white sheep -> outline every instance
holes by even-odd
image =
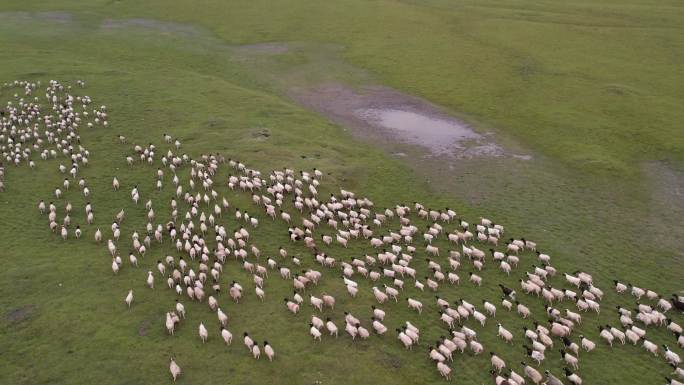
[[[172,376],[174,383],[178,377],[179,377],[181,373],[181,369],[177,364],[173,358],[171,358],[169,369]]]
[[[206,328],[202,322],[201,322],[198,329],[199,335],[203,343],[205,343],[208,338],[208,332]]]
[[[421,315],[423,304],[419,301],[411,298],[407,298],[408,307],[411,309],[418,311],[419,315],[420,313]]]
[[[133,301],[133,291],[131,288],[128,293],[126,297],[125,298],[125,302],[129,308],[130,308]]]

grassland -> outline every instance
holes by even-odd
[[[326,170],[325,194],[340,186],[369,196],[380,207],[417,200],[434,207],[453,206],[469,220],[488,215],[505,224],[509,233],[537,240],[552,256],[560,271],[582,269],[591,272],[606,293],[615,277],[667,294],[682,289],[682,202],[673,191],[681,185],[684,138],[679,128],[682,121],[682,9],[678,2],[531,2],[391,2],[256,2],[227,4],[217,1],[178,2],[78,1],[21,2],[3,1],[0,28],[0,80],[86,79],[88,94],[111,109],[111,132],[93,131],[82,135],[93,156],[92,167],[84,171],[94,193],[97,226],[105,229],[118,209],[136,212],[125,191],[137,183],[158,202],[166,202],[172,191],[152,193],[154,167],[127,168],[122,157],[130,148],[116,145],[115,134],[121,133],[136,143],[160,142],[164,132],[180,138],[189,154],[220,150],[264,171],[288,167]],[[282,293],[289,293],[289,283],[269,279],[264,305],[251,296],[240,306],[227,305],[233,333],[245,331],[274,345],[279,358],[273,363],[253,361],[239,344],[226,349],[216,336],[204,347],[195,334],[199,320],[214,326],[215,318],[204,305],[189,304],[190,318],[173,339],[164,335],[163,315],[174,299],[170,292],[144,289],[145,269],[127,269],[112,279],[105,248],[91,242],[93,229],[88,226],[84,240],[62,242],[51,235],[35,207],[60,183],[56,162],[39,162],[36,171],[7,169],[7,191],[0,194],[0,260],[4,273],[0,286],[0,384],[101,384],[168,383],[167,357],[174,354],[185,371],[183,383],[375,383],[437,383],[441,381],[422,350],[406,354],[392,335],[354,344],[348,338],[311,344],[303,315],[295,319],[282,308]],[[534,166],[522,166],[513,177],[491,166],[473,167],[466,179],[442,178],[440,183],[425,183],[425,175],[375,148],[355,141],[343,130],[293,103],[286,95],[294,83],[330,76],[356,82],[358,68],[367,78],[431,100],[481,126],[526,145],[537,155]],[[623,346],[582,356],[580,374],[591,383],[653,384],[670,370],[640,348]],[[457,384],[489,383],[486,357],[459,356],[454,367]],[[246,60],[235,47],[262,42],[284,42],[305,47],[281,54],[265,63]],[[325,280],[322,289],[335,294],[342,302],[332,315],[339,321],[344,308],[366,319],[371,301],[367,283],[359,300],[348,301],[337,281]],[[444,331],[434,320],[416,316],[401,305],[389,305],[388,327],[408,319],[424,327],[424,341],[432,341]],[[583,331],[598,342],[596,325],[618,322],[611,309],[618,304],[633,306],[633,300],[609,294],[600,317],[587,315]],[[492,321],[481,332],[486,349],[495,350],[512,365],[524,356],[520,345],[509,351],[496,337]],[[288,241],[282,227],[263,223],[255,240],[268,254]],[[168,28],[101,28],[104,20],[142,18],[169,22]],[[466,285],[439,293],[446,298],[497,299],[498,293],[493,286],[477,290]],[[331,45],[340,57],[322,66],[314,52]],[[313,76],[282,76],[289,67],[305,64]],[[516,282],[489,268],[484,275],[485,282]],[[136,305],[128,312],[121,300],[129,288],[136,290]],[[515,331],[530,324],[505,314],[503,325]],[[559,374],[560,358],[551,351],[544,366]],[[654,329],[652,340],[673,345],[672,336]],[[109,187],[114,174],[124,182],[124,192],[116,194]],[[248,282],[249,276],[233,266],[227,278]],[[362,247],[330,250],[345,257],[361,253]],[[247,197],[226,194],[236,207],[247,206]],[[143,213],[126,224],[128,230],[143,227]],[[168,250],[155,249],[145,262],[149,265]],[[254,133],[267,128],[271,136],[264,140]],[[416,295],[427,304],[433,304],[431,294]],[[14,91],[1,90],[0,100],[6,101]],[[71,202],[82,203],[81,197],[69,191]],[[536,300],[530,304],[536,313],[544,311]],[[199,32],[182,34],[188,24]]]

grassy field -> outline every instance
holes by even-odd
[[[250,276],[231,261],[221,282],[240,281],[246,289],[245,301],[238,305],[219,299],[231,319],[229,328],[237,337],[244,331],[276,348],[276,362],[254,361],[238,340],[229,348],[220,343],[216,316],[203,304],[185,302],[190,316],[172,339],[164,333],[164,313],[172,307],[175,296],[159,282],[154,292],[144,286],[147,268],[172,250],[168,244],[151,250],[139,270],[126,267],[113,278],[106,249],[92,241],[95,226],[108,229],[114,214],[124,207],[127,213],[120,249],[126,251],[132,230],[143,230],[145,213],[127,198],[133,184],[141,185],[143,200],[153,199],[157,213],[167,215],[167,202],[172,193],[168,176],[163,192],[154,191],[154,166],[127,167],[123,159],[132,147],[118,145],[114,135],[121,133],[132,143],[154,143],[165,151],[163,132],[180,138],[188,155],[218,151],[265,172],[286,167],[325,170],[323,196],[342,187],[370,197],[379,208],[418,200],[431,207],[453,207],[471,223],[484,215],[506,225],[507,234],[535,239],[561,272],[582,269],[591,273],[605,293],[601,315],[585,314],[581,331],[600,345],[595,353],[580,355],[580,373],[586,383],[657,384],[671,371],[663,361],[634,346],[604,347],[598,337],[597,324],[619,325],[614,306],[634,307],[634,299],[615,296],[610,287],[615,278],[669,295],[682,289],[684,228],[681,224],[684,147],[681,77],[684,10],[678,2],[613,1],[560,3],[548,1],[439,1],[249,2],[228,4],[213,0],[189,2],[147,1],[8,1],[0,13],[0,83],[14,79],[88,81],[84,92],[111,111],[111,128],[82,132],[84,145],[92,152],[91,166],[82,172],[92,189],[97,225],[85,227],[84,239],[63,241],[51,234],[35,206],[61,182],[57,161],[39,162],[36,169],[6,167],[6,191],[0,194],[0,261],[4,272],[0,285],[0,384],[154,384],[170,382],[167,357],[174,355],[184,371],[180,383],[404,384],[442,382],[426,354],[427,346],[446,331],[436,318],[433,294],[406,290],[429,308],[422,317],[408,310],[403,303],[385,305],[390,331],[408,319],[422,328],[421,345],[406,353],[393,333],[356,343],[345,336],[313,344],[308,334],[309,306],[296,318],[283,309],[282,298],[290,293],[290,283],[273,277],[267,281],[265,304],[254,298]],[[295,104],[286,94],[291,87],[330,78],[354,83],[364,80],[385,84],[440,104],[474,124],[526,145],[537,157],[509,176],[499,159],[456,176],[418,169],[351,138],[342,128]],[[532,324],[499,309],[499,317],[478,330],[486,350],[497,351],[518,373],[523,356],[521,328]],[[495,283],[515,284],[534,259],[527,253],[522,267],[509,278],[489,265],[483,273],[485,287],[477,289],[468,284],[440,289],[442,298],[500,302]],[[368,322],[372,298],[366,281],[357,300],[348,299],[336,271],[320,268],[325,277],[315,293],[326,291],[339,298],[335,311],[325,311],[341,326],[345,310]],[[488,354],[479,356],[455,355],[453,383],[490,384]],[[262,221],[253,239],[265,255],[271,255],[288,240],[285,226]],[[244,53],[242,45],[282,41],[296,48],[264,61]],[[497,321],[516,333],[517,344],[511,349],[495,337]],[[335,246],[328,251],[341,259],[361,255],[368,249],[358,243],[346,250]],[[542,367],[560,376],[563,363],[554,347]],[[66,196],[75,206],[75,223],[83,223],[83,197],[71,190]],[[649,340],[674,346],[673,336],[662,329],[649,329]],[[249,195],[222,191],[234,207],[250,207]],[[210,329],[210,342],[203,346],[196,333],[200,320]],[[122,300],[130,287],[135,290],[136,302],[129,312]],[[522,297],[543,322],[541,301]],[[305,266],[315,267],[301,245],[287,247],[305,256]],[[1,89],[0,102],[10,100],[16,89]],[[111,177],[122,180],[122,192],[111,191]],[[111,22],[146,18],[146,23]],[[460,274],[463,280],[472,268],[466,265]],[[568,286],[557,277],[554,286]],[[178,175],[187,181],[187,168]],[[684,317],[672,316],[681,325]]]

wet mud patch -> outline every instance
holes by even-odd
[[[283,43],[271,42],[273,43],[245,44],[247,45],[234,46],[235,50],[240,53],[243,53],[259,55],[277,55],[287,53],[290,49],[287,44]]]
[[[11,323],[19,323],[29,319],[34,315],[37,310],[37,306],[30,304],[8,311],[5,316],[5,319]]]
[[[59,11],[52,11],[48,12],[0,12],[0,20],[18,21],[29,22],[49,22],[63,24],[69,24],[73,22],[73,17],[71,13]]]
[[[657,231],[653,232],[658,241],[674,249],[681,249],[684,236],[684,226],[679,225],[684,214],[684,170],[678,169],[666,162],[647,162],[643,167],[644,174],[651,181],[649,221],[651,225],[656,227]],[[684,252],[680,251],[678,257],[684,261]]]
[[[146,336],[147,333],[151,323],[150,320],[143,320],[140,324],[137,334],[141,337]]]
[[[269,129],[265,128],[258,128],[260,129],[255,129],[250,132],[250,136],[253,140],[260,141],[264,141],[268,139],[271,135],[271,133]]]
[[[133,19],[106,19],[101,23],[100,28],[104,30],[131,29],[142,29],[164,34],[170,34],[185,37],[201,37],[207,33],[201,29],[189,24],[176,23],[150,19],[137,18]]]
[[[342,84],[334,83],[303,89],[292,90],[292,97],[301,104],[324,115],[334,122],[350,128],[355,137],[374,144],[381,143],[391,153],[406,153],[401,147],[405,145],[417,147],[425,151],[427,156],[442,156],[452,158],[467,158],[516,156],[529,160],[529,154],[515,154],[496,143],[492,133],[479,133],[466,123],[450,115],[439,107],[426,101],[383,86],[366,86],[357,90]],[[387,146],[393,143],[397,146]]]
[[[238,56],[262,56],[266,57],[285,53],[289,51],[290,47],[288,44],[280,42],[268,42],[239,45],[227,43],[205,28],[197,25],[141,18],[133,18],[131,19],[106,19],[100,25],[100,30],[108,32],[125,31],[138,31],[149,32],[181,39],[185,42],[217,52],[222,51],[234,54]]]
[[[401,359],[399,356],[387,353],[386,353],[381,357],[380,362],[383,366],[395,369],[403,368],[403,364]]]

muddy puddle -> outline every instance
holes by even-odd
[[[349,128],[356,137],[364,141],[380,145],[391,153],[404,153],[405,146],[414,147],[414,150],[423,151],[425,157],[471,158],[484,157],[511,157],[520,160],[530,160],[530,155],[507,150],[496,142],[492,133],[480,133],[464,122],[448,114],[441,108],[426,101],[384,86],[367,86],[355,89],[343,84],[336,83],[304,89],[295,89],[291,96],[299,103],[324,115],[334,122]]]
[[[477,134],[465,125],[457,121],[434,117],[405,109],[393,109],[359,109],[354,112],[356,116],[368,123],[386,130],[402,141],[416,144],[429,149],[436,154],[451,154],[453,149],[463,150],[465,141],[474,140],[480,140],[481,136]]]

